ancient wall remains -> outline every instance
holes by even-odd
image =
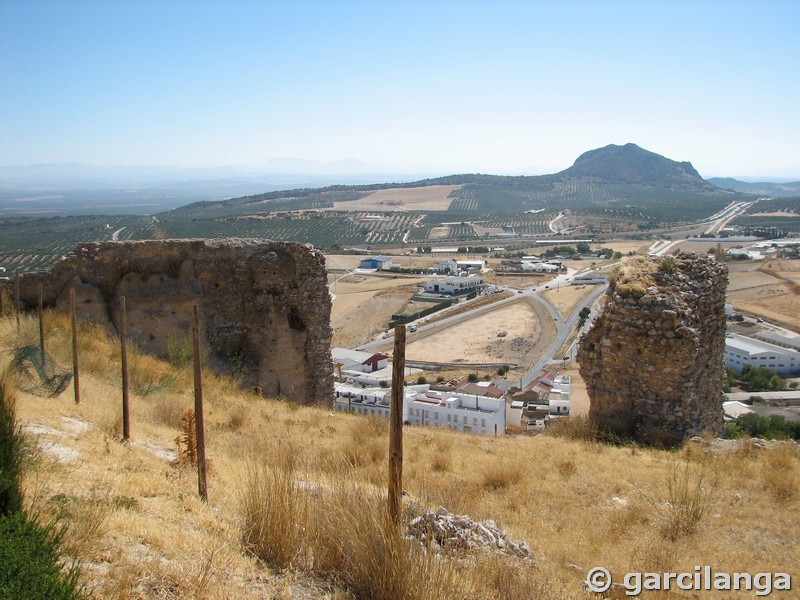
[[[577,359],[591,400],[589,418],[601,428],[648,443],[671,446],[690,436],[706,432],[716,435],[723,433],[722,392],[726,319],[724,308],[728,268],[713,259],[687,255],[652,258],[639,257],[625,261],[611,278],[604,310],[581,343]]]
[[[51,269],[22,275],[20,301],[28,310],[36,307],[38,285],[42,283],[44,306],[67,310],[70,286],[75,288],[78,318],[103,323],[113,335],[117,332],[120,296],[126,297],[127,335],[142,350],[165,358],[169,349],[191,343],[192,305],[199,304],[202,330],[210,366],[220,372],[237,372],[243,375],[243,385],[260,389],[265,396],[280,396],[303,404],[332,401],[333,389],[330,348],[331,339],[330,314],[331,307],[324,257],[307,244],[248,239],[222,239],[87,243],[82,245]]]

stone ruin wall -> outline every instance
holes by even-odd
[[[585,379],[590,400],[589,418],[601,428],[651,444],[673,446],[688,437],[706,432],[718,436],[723,433],[722,390],[726,320],[724,309],[727,280],[727,268],[713,259],[682,255],[675,257],[649,258],[639,257],[623,264],[611,279],[604,310],[582,341],[578,355],[581,376]]]
[[[43,286],[44,306],[68,311],[70,286],[75,288],[78,319],[103,323],[111,335],[117,335],[120,296],[126,297],[127,337],[145,352],[166,358],[169,343],[190,345],[193,304],[199,304],[203,346],[208,352],[209,365],[217,372],[238,372],[244,374],[242,386],[260,389],[264,396],[282,397],[303,404],[330,402],[334,393],[330,348],[331,338],[330,315],[331,307],[324,257],[307,244],[249,239],[221,239],[86,243],[77,247],[74,252],[49,270],[21,275],[20,302],[28,311],[36,308],[39,283]]]

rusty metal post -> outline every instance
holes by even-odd
[[[402,432],[403,422],[404,374],[406,329],[405,325],[400,325],[395,328],[390,412],[389,451],[389,476],[388,499],[388,512],[391,523],[399,529],[401,523],[402,505],[402,480],[403,446]]]
[[[18,336],[20,333],[20,307],[19,309],[20,301],[20,274],[18,269],[15,274],[15,301],[14,303],[15,307],[16,321]]]
[[[127,355],[126,332],[126,301],[125,296],[119,296],[120,306],[119,330],[121,349],[122,375],[122,392],[123,436],[123,440],[127,441],[130,437],[129,391],[128,364]]]
[[[78,338],[75,299],[75,289],[71,286],[69,295],[72,336],[73,373],[74,396],[76,405],[80,403],[80,382],[79,369],[78,346]]]
[[[43,318],[43,285],[39,282],[37,292],[37,311],[39,326],[40,347],[42,368],[45,369],[45,342]]]
[[[208,499],[207,490],[206,467],[204,432],[203,401],[201,370],[200,336],[199,317],[199,308],[196,303],[193,307],[193,320],[192,324],[193,334],[193,356],[194,378],[195,410],[195,425],[197,450],[198,484],[199,495],[205,503]]]

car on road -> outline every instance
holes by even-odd
[[[411,326],[409,330],[412,333],[417,331],[417,326]]]

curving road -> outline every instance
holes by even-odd
[[[599,285],[586,296],[566,317],[562,317],[555,307],[539,294],[552,286],[568,285],[574,273],[560,274],[554,279],[508,298],[450,317],[446,317],[431,324],[424,324],[424,319],[408,324],[417,328],[413,333],[409,331],[408,336],[417,339],[438,333],[445,329],[518,302],[527,302],[535,311],[542,322],[549,316],[555,326],[555,335],[549,334],[549,340],[545,339],[546,347],[538,352],[538,358],[526,371],[521,380],[523,387],[535,379],[539,374],[554,358],[555,353],[566,344],[568,337],[579,320],[579,314],[582,309],[594,303],[607,289],[607,284]],[[391,332],[385,337],[381,337],[360,347],[365,350],[375,352],[392,350],[393,344],[393,333]],[[547,335],[547,327],[544,326],[542,336]],[[579,330],[578,337],[582,334]]]

